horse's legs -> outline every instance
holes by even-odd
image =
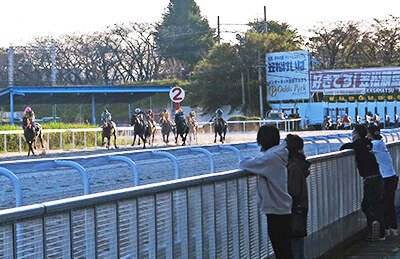
[[[217,130],[215,128],[215,134],[214,143],[216,143],[217,135]]]
[[[131,146],[135,146],[134,145],[136,138],[136,134],[134,132],[134,138],[133,142]]]
[[[140,136],[139,140],[139,142],[141,138],[143,142],[143,149],[145,149],[146,145],[145,147],[146,143],[146,139],[145,136]]]
[[[115,149],[118,149],[117,142],[117,137],[115,131],[113,135],[114,135],[114,143]]]

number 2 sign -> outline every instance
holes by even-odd
[[[172,87],[169,92],[169,96],[172,102],[178,103],[182,102],[185,96],[185,94],[184,90],[180,87]]]

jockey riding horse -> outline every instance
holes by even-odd
[[[33,111],[30,107],[26,107],[24,111],[24,116],[22,120],[22,127],[24,131],[24,136],[26,141],[28,145],[28,157],[32,151],[32,155],[35,155],[34,152],[36,140],[39,139],[41,144],[42,149],[44,149],[42,128],[40,124],[36,122],[35,121],[35,115]]]
[[[227,125],[226,121],[222,118],[223,112],[221,109],[217,109],[216,113],[213,116],[210,121],[210,122],[213,121],[214,130],[215,134],[214,143],[216,143],[217,135],[217,133],[220,137],[221,144],[222,143],[224,143],[227,130]]]
[[[111,142],[111,136],[114,136],[114,145],[115,149],[118,149],[117,142],[117,138],[116,133],[117,135],[117,130],[115,122],[111,120],[111,114],[108,110],[107,108],[102,112],[101,116],[102,124],[102,145],[106,144],[104,143],[105,137],[107,140],[106,146],[108,150]]]
[[[175,115],[176,132],[175,141],[176,145],[178,142],[178,137],[180,134],[183,143],[182,146],[186,145],[186,139],[189,132],[189,127],[184,117],[183,111],[180,107]]]

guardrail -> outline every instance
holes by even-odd
[[[230,171],[153,184],[77,197],[0,211],[0,258],[51,258],[94,257],[115,258],[190,258],[199,257],[222,258],[263,258],[272,253],[266,232],[266,217],[258,212],[256,201],[256,176],[238,170]],[[360,212],[362,188],[361,180],[356,171],[354,155],[350,150],[309,157],[312,163],[311,174],[308,179],[309,193],[309,234],[306,239],[306,258],[317,257],[360,230],[365,226],[365,221]],[[400,152],[400,142],[389,144],[389,151],[397,158]],[[395,162],[395,169],[399,171],[399,161]],[[17,227],[22,235],[17,235]]]
[[[91,146],[97,146],[101,145],[101,128],[84,128],[80,129],[44,129],[43,132],[47,150],[52,149],[59,149],[63,150],[66,146],[69,148],[75,148],[79,146],[85,148]],[[239,121],[227,121],[229,126],[227,131],[234,132],[240,132],[244,133],[258,131],[259,126],[266,123],[273,123],[282,130],[287,131],[295,130],[295,124],[300,123],[301,119],[292,119],[290,120],[261,120]],[[16,150],[20,152],[26,149],[26,146],[23,135],[23,130],[8,130],[6,131],[0,131],[0,144],[2,141],[0,152],[6,152],[10,149],[11,145],[17,146]],[[117,127],[119,135],[123,137],[120,144],[122,145],[129,146],[133,135],[133,127]],[[213,132],[212,122],[199,122],[200,132],[204,134],[211,132]],[[162,129],[157,125],[158,130]]]

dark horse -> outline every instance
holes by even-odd
[[[111,137],[114,136],[114,145],[115,149],[118,149],[117,144],[117,130],[115,122],[111,121],[103,121],[102,128],[102,145],[106,144],[104,143],[105,137],[107,140],[106,146],[108,150],[111,142]]]
[[[169,121],[163,118],[161,122],[161,131],[163,139],[163,143],[164,141],[167,145],[169,141],[169,136],[172,131],[175,136],[175,126]]]
[[[214,121],[214,128],[215,136],[214,143],[216,143],[217,135],[217,133],[220,137],[221,144],[222,142],[223,144],[225,140],[225,136],[227,131],[227,123],[223,121],[223,120],[219,118],[215,118]]]
[[[134,126],[134,139],[132,145],[133,147],[136,139],[136,136],[139,136],[138,143],[139,146],[140,144],[140,140],[144,141],[143,142],[143,150],[146,146],[146,139],[151,136],[152,132],[151,133],[151,128],[148,122],[144,119],[144,115],[142,114],[134,114],[131,119],[131,126]]]
[[[175,116],[176,131],[175,140],[176,145],[178,142],[178,137],[180,134],[183,143],[182,146],[186,145],[186,139],[189,132],[189,127],[184,117],[177,114]]]
[[[23,120],[24,137],[28,145],[28,157],[32,151],[32,155],[35,155],[34,151],[36,142],[39,138],[42,149],[44,149],[42,128],[40,124],[38,123],[28,123],[27,119],[25,117]]]

